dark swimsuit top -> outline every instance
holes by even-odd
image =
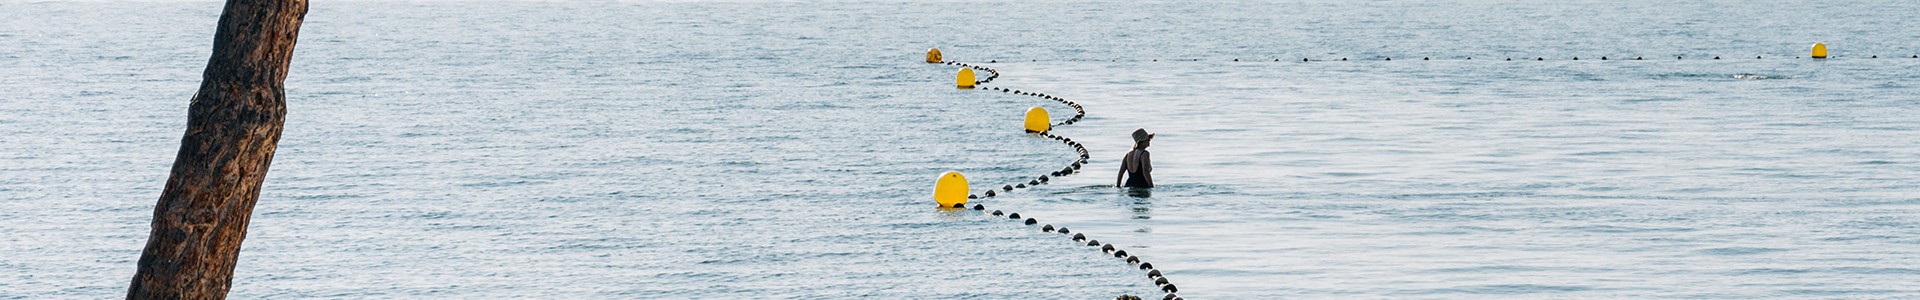
[[[1143,175],[1147,172],[1150,172],[1150,167],[1151,166],[1140,166],[1134,169],[1141,170],[1149,170],[1144,172],[1138,171],[1128,171],[1124,186],[1138,188],[1148,188],[1152,187],[1152,183]],[[1150,155],[1148,152],[1142,149],[1136,149],[1132,151],[1139,151],[1141,155]]]

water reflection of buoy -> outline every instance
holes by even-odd
[[[1046,132],[1050,130],[1050,117],[1048,112],[1043,108],[1036,106],[1029,109],[1026,113],[1024,124],[1025,131],[1035,133]]]
[[[931,48],[927,51],[925,61],[928,63],[941,63],[943,60],[941,52],[936,48]]]
[[[976,80],[975,72],[970,68],[961,68],[956,77],[956,85],[960,88],[971,88],[975,86]]]
[[[1811,54],[1812,58],[1819,59],[1823,59],[1828,58],[1828,50],[1826,45],[1822,43],[1817,43],[1812,45]]]
[[[966,203],[968,198],[968,184],[965,178],[961,173],[954,171],[942,173],[936,180],[933,196],[937,203],[942,207],[950,207]]]

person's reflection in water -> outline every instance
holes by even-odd
[[[1151,219],[1152,207],[1152,203],[1150,199],[1150,190],[1146,189],[1131,189],[1128,193],[1133,201],[1128,205],[1133,214],[1133,219]]]
[[[1116,179],[1116,187],[1128,188],[1130,195],[1137,191],[1143,191],[1154,187],[1151,174],[1152,169],[1150,158],[1150,154],[1147,150],[1154,135],[1142,129],[1137,129],[1131,134],[1135,144],[1134,148],[1123,157],[1122,165]],[[1145,193],[1139,197],[1145,197]],[[1121,182],[1124,177],[1124,184]]]
[[[1126,194],[1133,197],[1142,198],[1150,198],[1152,195],[1152,189],[1148,188],[1126,188]]]

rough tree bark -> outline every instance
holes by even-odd
[[[224,299],[231,285],[232,275],[251,215],[282,130],[285,112],[283,83],[307,7],[306,0],[229,0],[225,5],[215,35],[212,52],[200,88],[190,103],[188,126],[164,190],[157,203],[149,237],[128,292],[128,299]]]

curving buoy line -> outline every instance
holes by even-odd
[[[963,199],[957,196],[968,189],[968,184],[962,175],[957,172],[945,172],[935,182],[935,199],[941,208],[966,209],[966,200],[991,198],[1020,189],[1032,188],[1047,183],[1052,179],[1075,174],[1086,164],[1091,155],[1084,145],[1070,138],[1051,133],[1051,129],[1061,126],[1075,124],[1085,116],[1085,109],[1076,102],[1049,94],[997,87],[985,87],[981,89],[1039,98],[1062,103],[1074,109],[1076,114],[1062,122],[1052,123],[1048,114],[1044,109],[1037,107],[1030,108],[1023,125],[1026,130],[1038,137],[1054,140],[1073,148],[1079,158],[1057,171],[1052,171],[1028,181],[1002,185],[996,189],[991,186],[983,193],[969,194]],[[1165,292],[1163,300],[1182,299],[1177,293],[1178,289],[1154,265],[1128,253],[1111,244],[1104,244],[1081,233],[1076,233],[1066,227],[1043,223],[1034,217],[998,210],[989,210],[984,205],[975,203],[970,208],[987,216],[1017,221],[1029,226],[1036,226],[1043,232],[1060,234],[1075,243],[1097,248],[1106,255],[1110,255],[1146,272],[1146,277]],[[997,79],[1001,74],[993,68],[944,59],[937,48],[928,50],[926,62],[963,67],[956,75],[956,86],[963,89],[973,89]],[[1115,299],[1140,299],[1131,295],[1123,295]],[[977,71],[989,74],[983,78],[975,78]]]
[[[1836,55],[1831,55],[1827,44],[1821,43],[1815,43],[1807,51],[1808,56],[1792,56],[1791,59],[1809,59],[1822,60],[1841,57]],[[1349,57],[1331,58],[1302,57],[1297,61],[1302,62],[1364,61],[1396,61],[1389,56],[1354,57],[1351,61]],[[1442,57],[1426,56],[1420,57],[1419,61],[1454,60],[1474,60],[1473,56],[1460,56]],[[1630,58],[1625,56],[1608,57],[1604,56],[1597,56],[1599,61],[1614,61],[1625,60],[1642,61],[1649,60],[1642,56],[1634,56]],[[932,63],[944,62],[936,48],[928,52],[927,62]],[[1201,62],[1200,58],[1164,59],[1168,62]],[[1555,60],[1569,59],[1573,61],[1582,61],[1582,56],[1560,56],[1551,58]],[[1549,61],[1549,57],[1537,56],[1533,61]],[[1099,61],[1096,59],[1069,59],[1063,61]],[[1863,54],[1868,59],[1880,59],[1879,55],[1871,55]],[[1584,56],[1586,61],[1594,61],[1596,56]],[[1503,61],[1516,61],[1515,57],[1505,57]],[[1909,58],[1920,59],[1920,55],[1905,55]],[[1242,58],[1231,58],[1231,62],[1242,62]],[[1767,59],[1767,56],[1757,55],[1753,59]],[[1685,56],[1675,56],[1674,60],[1685,60]],[[1722,60],[1722,56],[1712,56],[1712,60]],[[1267,61],[1263,59],[1247,59],[1246,61]],[[1887,58],[1899,58],[1900,54],[1894,54]],[[1151,62],[1161,62],[1163,59],[1150,59]],[[1274,58],[1271,62],[1282,62],[1282,59]],[[1726,56],[1730,61],[1734,58],[1743,56]],[[1521,61],[1530,61],[1521,56],[1517,58]],[[1150,60],[1130,59],[1128,61],[1148,61]],[[1410,57],[1399,61],[1413,61]],[[1850,58],[1864,58],[1859,55],[1855,55]],[[1502,60],[1499,56],[1492,60]],[[1034,63],[1038,59],[1029,59]],[[1118,59],[1111,59],[1108,61],[1118,61]]]

